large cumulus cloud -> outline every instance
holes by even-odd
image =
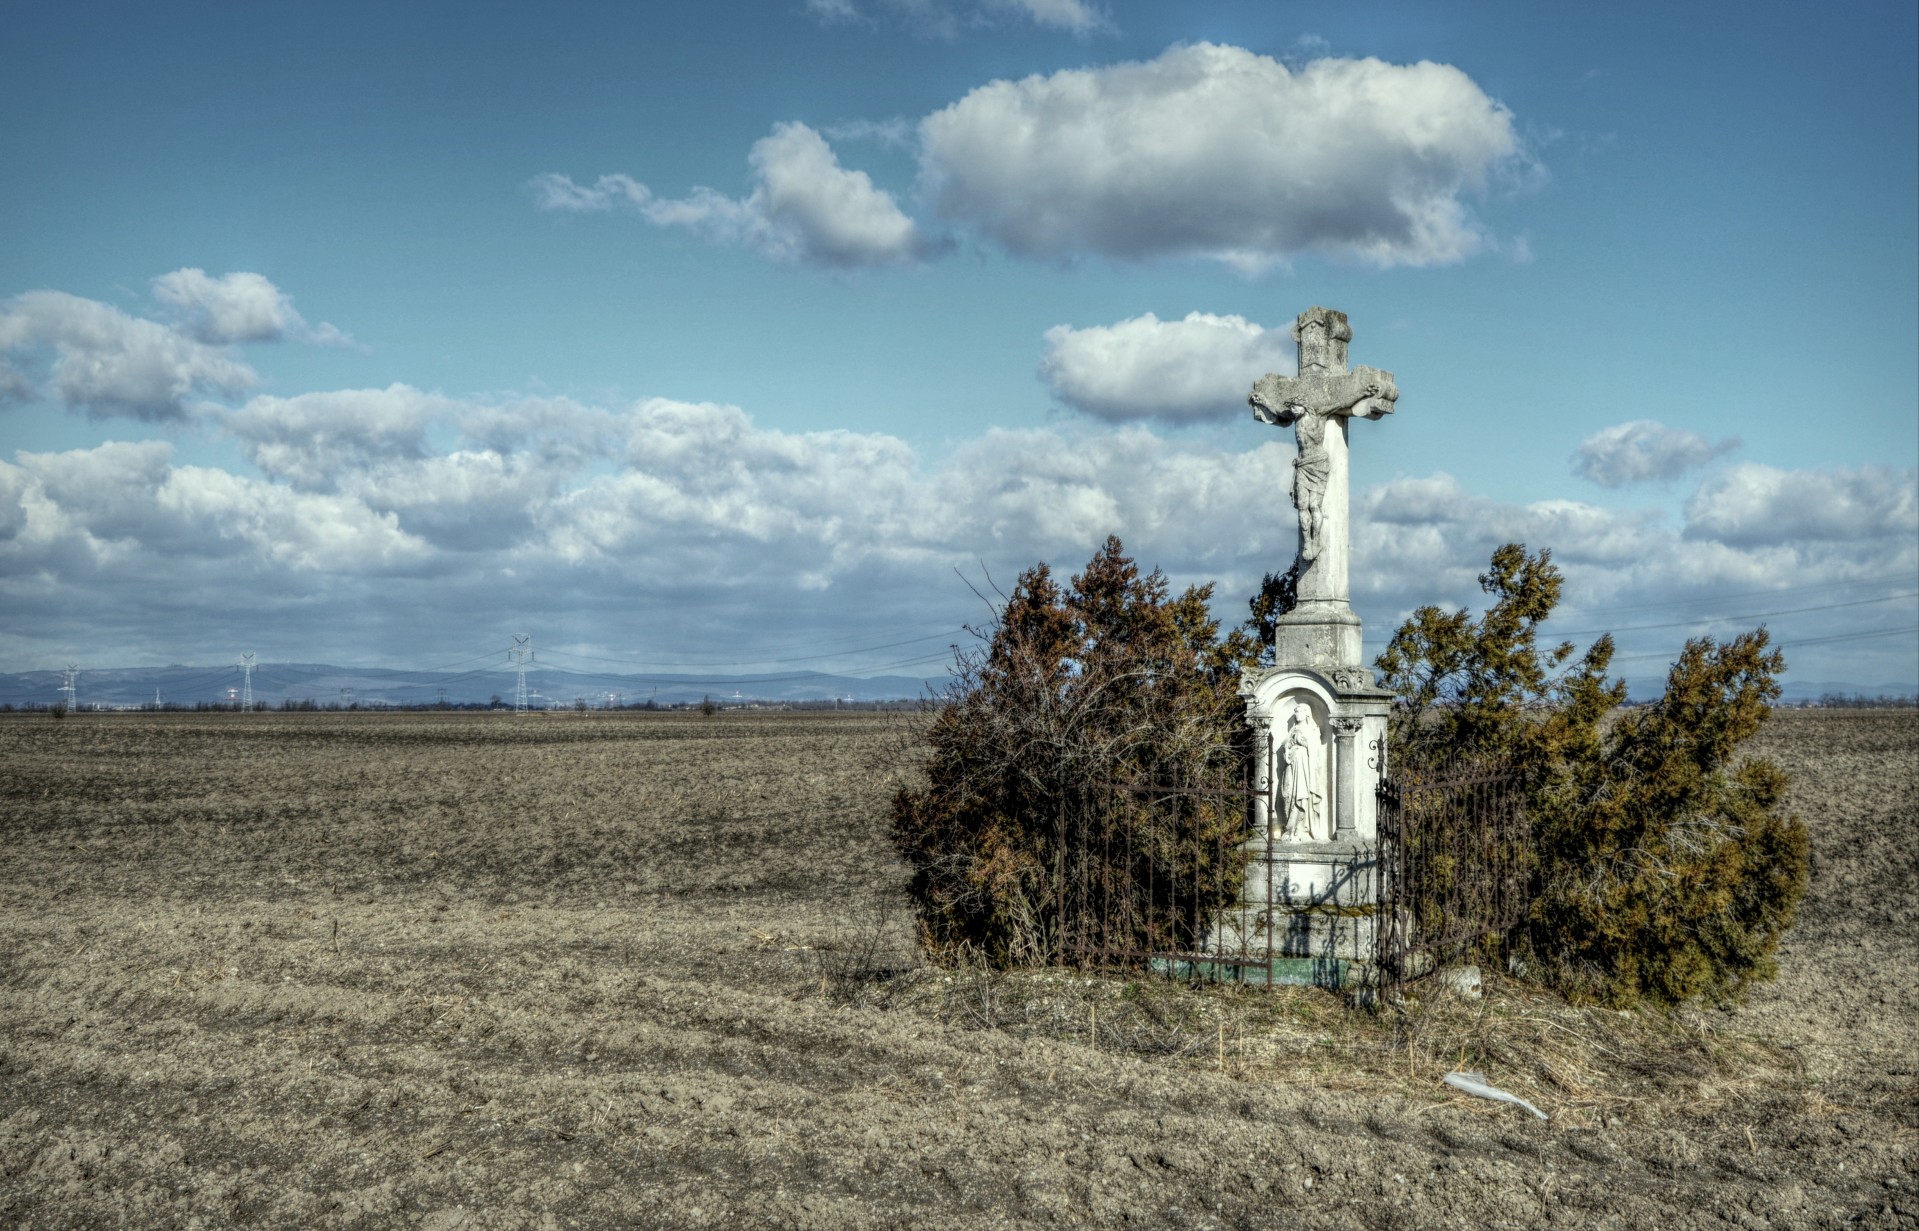
[[[1398,66],[1374,59],[1319,59],[1297,69],[1231,45],[1199,44],[1171,48],[1155,60],[992,82],[922,121],[922,170],[930,200],[943,217],[973,227],[1019,255],[1052,258],[1089,253],[1126,259],[1197,254],[1254,268],[1304,252],[1342,253],[1381,265],[1445,263],[1468,256],[1486,242],[1463,199],[1521,151],[1511,114],[1456,67],[1428,62]]]
[[[124,416],[151,421],[185,418],[187,401],[194,396],[234,397],[259,383],[254,369],[227,351],[168,325],[130,315],[111,305],[55,291],[32,291],[0,303],[0,354],[11,366],[4,384],[13,401],[45,395],[97,417]]]
[[[917,197],[952,229],[1021,257],[1048,260],[1093,256],[1129,261],[1198,256],[1254,272],[1303,254],[1320,254],[1382,266],[1440,264],[1462,260],[1490,243],[1468,202],[1507,171],[1536,175],[1509,111],[1456,67],[1427,62],[1399,66],[1374,59],[1320,58],[1297,68],[1239,47],[1203,43],[1175,46],[1153,59],[988,82],[919,121]],[[747,243],[773,257],[841,268],[920,261],[946,247],[863,172],[842,167],[821,135],[803,123],[781,123],[752,149],[755,188],[741,199],[703,187],[680,199],[663,199],[628,174],[606,174],[587,185],[550,171],[531,181],[541,208],[582,213],[631,206],[655,224],[685,226],[718,241]],[[1077,7],[1056,2],[1028,7],[1064,16]]]
[[[1901,537],[1919,538],[1919,500],[1915,499],[1912,470],[1880,465],[1824,470],[1784,470],[1756,463],[1744,463],[1709,478],[1686,504],[1687,536],[1744,548],[1785,541],[1832,544],[1877,543]]]
[[[1599,430],[1581,443],[1571,459],[1576,473],[1603,487],[1614,488],[1649,481],[1669,481],[1741,446],[1738,438],[1729,438],[1715,444],[1697,434],[1650,420],[1637,420]]]
[[[261,274],[240,270],[216,277],[189,266],[153,279],[153,294],[175,313],[185,327],[199,340],[212,344],[273,341],[285,338],[336,344],[351,340],[332,324],[309,325],[294,307],[291,297]]]

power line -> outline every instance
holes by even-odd
[[[1782,648],[1794,648],[1901,635],[1911,636],[1919,634],[1919,624],[1910,627],[1881,630],[1864,631],[1791,641],[1781,643]]]
[[[1651,625],[1628,626],[1610,630],[1598,629],[1561,632],[1554,629],[1552,636],[1572,639],[1609,633],[1622,633],[1696,626],[1703,623],[1760,620],[1783,616],[1919,598],[1919,591],[1852,601],[1765,612],[1718,616],[1702,616],[1687,620]]]
[[[231,679],[234,672],[238,669],[236,665],[230,665],[211,672],[198,674],[182,679],[171,680],[168,685],[176,694],[196,691]]]
[[[1734,601],[1749,598],[1772,598],[1808,591],[1830,591],[1834,589],[1866,585],[1881,585],[1913,582],[1914,574],[1907,572],[1880,577],[1813,583],[1740,593],[1712,595],[1632,605],[1606,605],[1606,611],[1623,612],[1650,610]]]
[[[1919,624],[1914,626],[1879,630],[1865,630],[1812,638],[1805,638],[1774,643],[1774,647],[1783,650],[1895,636],[1910,636],[1919,635]],[[1637,661],[1656,659],[1676,660],[1676,655],[1668,651],[1614,656],[1614,662]]]

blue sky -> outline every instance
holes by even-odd
[[[1083,563],[1108,532],[1179,581],[1216,581],[1223,616],[1293,554],[1289,437],[1253,422],[1243,403],[1252,376],[1291,364],[1290,320],[1315,303],[1351,314],[1354,359],[1397,374],[1399,412],[1354,428],[1355,600],[1376,643],[1418,603],[1475,604],[1474,577],[1499,541],[1553,548],[1568,577],[1564,632],[1620,627],[1626,675],[1655,678],[1684,637],[1769,623],[1800,679],[1919,685],[1919,120],[1912,4],[1667,6],[1144,4],[1059,0],[774,0],[677,6],[14,5],[0,107],[0,551],[0,645],[16,668],[263,659],[429,667],[533,634],[546,659],[754,669],[774,660],[854,673],[934,671],[953,630],[984,613],[966,580]]]

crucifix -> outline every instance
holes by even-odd
[[[1275,648],[1276,663],[1334,668],[1360,665],[1359,620],[1349,605],[1349,534],[1348,421],[1354,417],[1377,419],[1393,411],[1398,392],[1392,373],[1365,366],[1347,370],[1347,345],[1353,334],[1344,312],[1316,306],[1299,315],[1291,331],[1298,347],[1298,376],[1263,375],[1255,384],[1249,402],[1258,421],[1294,429],[1299,452],[1294,462],[1292,500],[1298,513],[1299,545],[1292,572],[1297,602],[1293,610],[1280,618]]]
[[[1251,730],[1253,785],[1246,879],[1237,907],[1210,930],[1205,950],[1228,959],[1265,960],[1270,981],[1349,986],[1378,961],[1380,929],[1403,914],[1380,910],[1381,843],[1392,839],[1381,825],[1380,794],[1392,698],[1361,660],[1361,621],[1350,605],[1348,425],[1352,418],[1376,419],[1394,411],[1398,390],[1391,373],[1368,367],[1347,368],[1347,344],[1353,334],[1344,313],[1316,306],[1299,315],[1293,328],[1299,359],[1297,376],[1265,375],[1255,383],[1249,400],[1258,421],[1293,429],[1299,450],[1292,469],[1291,497],[1298,514],[1298,550],[1289,575],[1291,606],[1273,619],[1273,661],[1241,672],[1239,691]]]

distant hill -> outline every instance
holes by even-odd
[[[738,675],[578,673],[529,664],[527,679],[530,706],[541,708],[573,707],[583,700],[588,706],[697,703],[709,695],[717,701],[828,701],[837,698],[863,702],[909,700],[927,696],[944,686],[945,677],[884,676],[864,678],[809,671]],[[315,664],[262,663],[253,671],[253,702],[264,709],[311,702],[321,707],[450,704],[514,703],[516,680],[512,671],[489,666],[485,670],[428,672]],[[244,683],[240,666],[82,669],[77,692],[80,705],[118,707],[163,704],[188,706],[237,700]],[[0,674],[0,704],[17,708],[53,705],[63,699],[60,671]]]
[[[736,675],[578,673],[537,665],[528,669],[529,704],[537,708],[571,708],[583,700],[588,706],[697,703],[707,696],[723,702],[785,702],[845,699],[860,702],[914,700],[934,694],[944,686],[946,677],[881,676],[866,678],[807,671]],[[442,700],[459,706],[515,702],[515,674],[491,665],[482,670],[426,672],[316,664],[262,663],[253,672],[254,703],[266,709],[308,702],[323,707],[432,705]],[[77,692],[82,706],[128,707],[162,703],[189,707],[237,700],[244,682],[240,666],[82,669]],[[1783,702],[1802,703],[1832,696],[1910,698],[1919,692],[1911,682],[1864,684],[1848,681],[1799,681],[1788,675],[1781,681]],[[0,674],[0,704],[20,708],[49,706],[62,700],[60,671]],[[1663,677],[1631,678],[1631,697],[1643,700],[1658,696],[1664,685]]]

